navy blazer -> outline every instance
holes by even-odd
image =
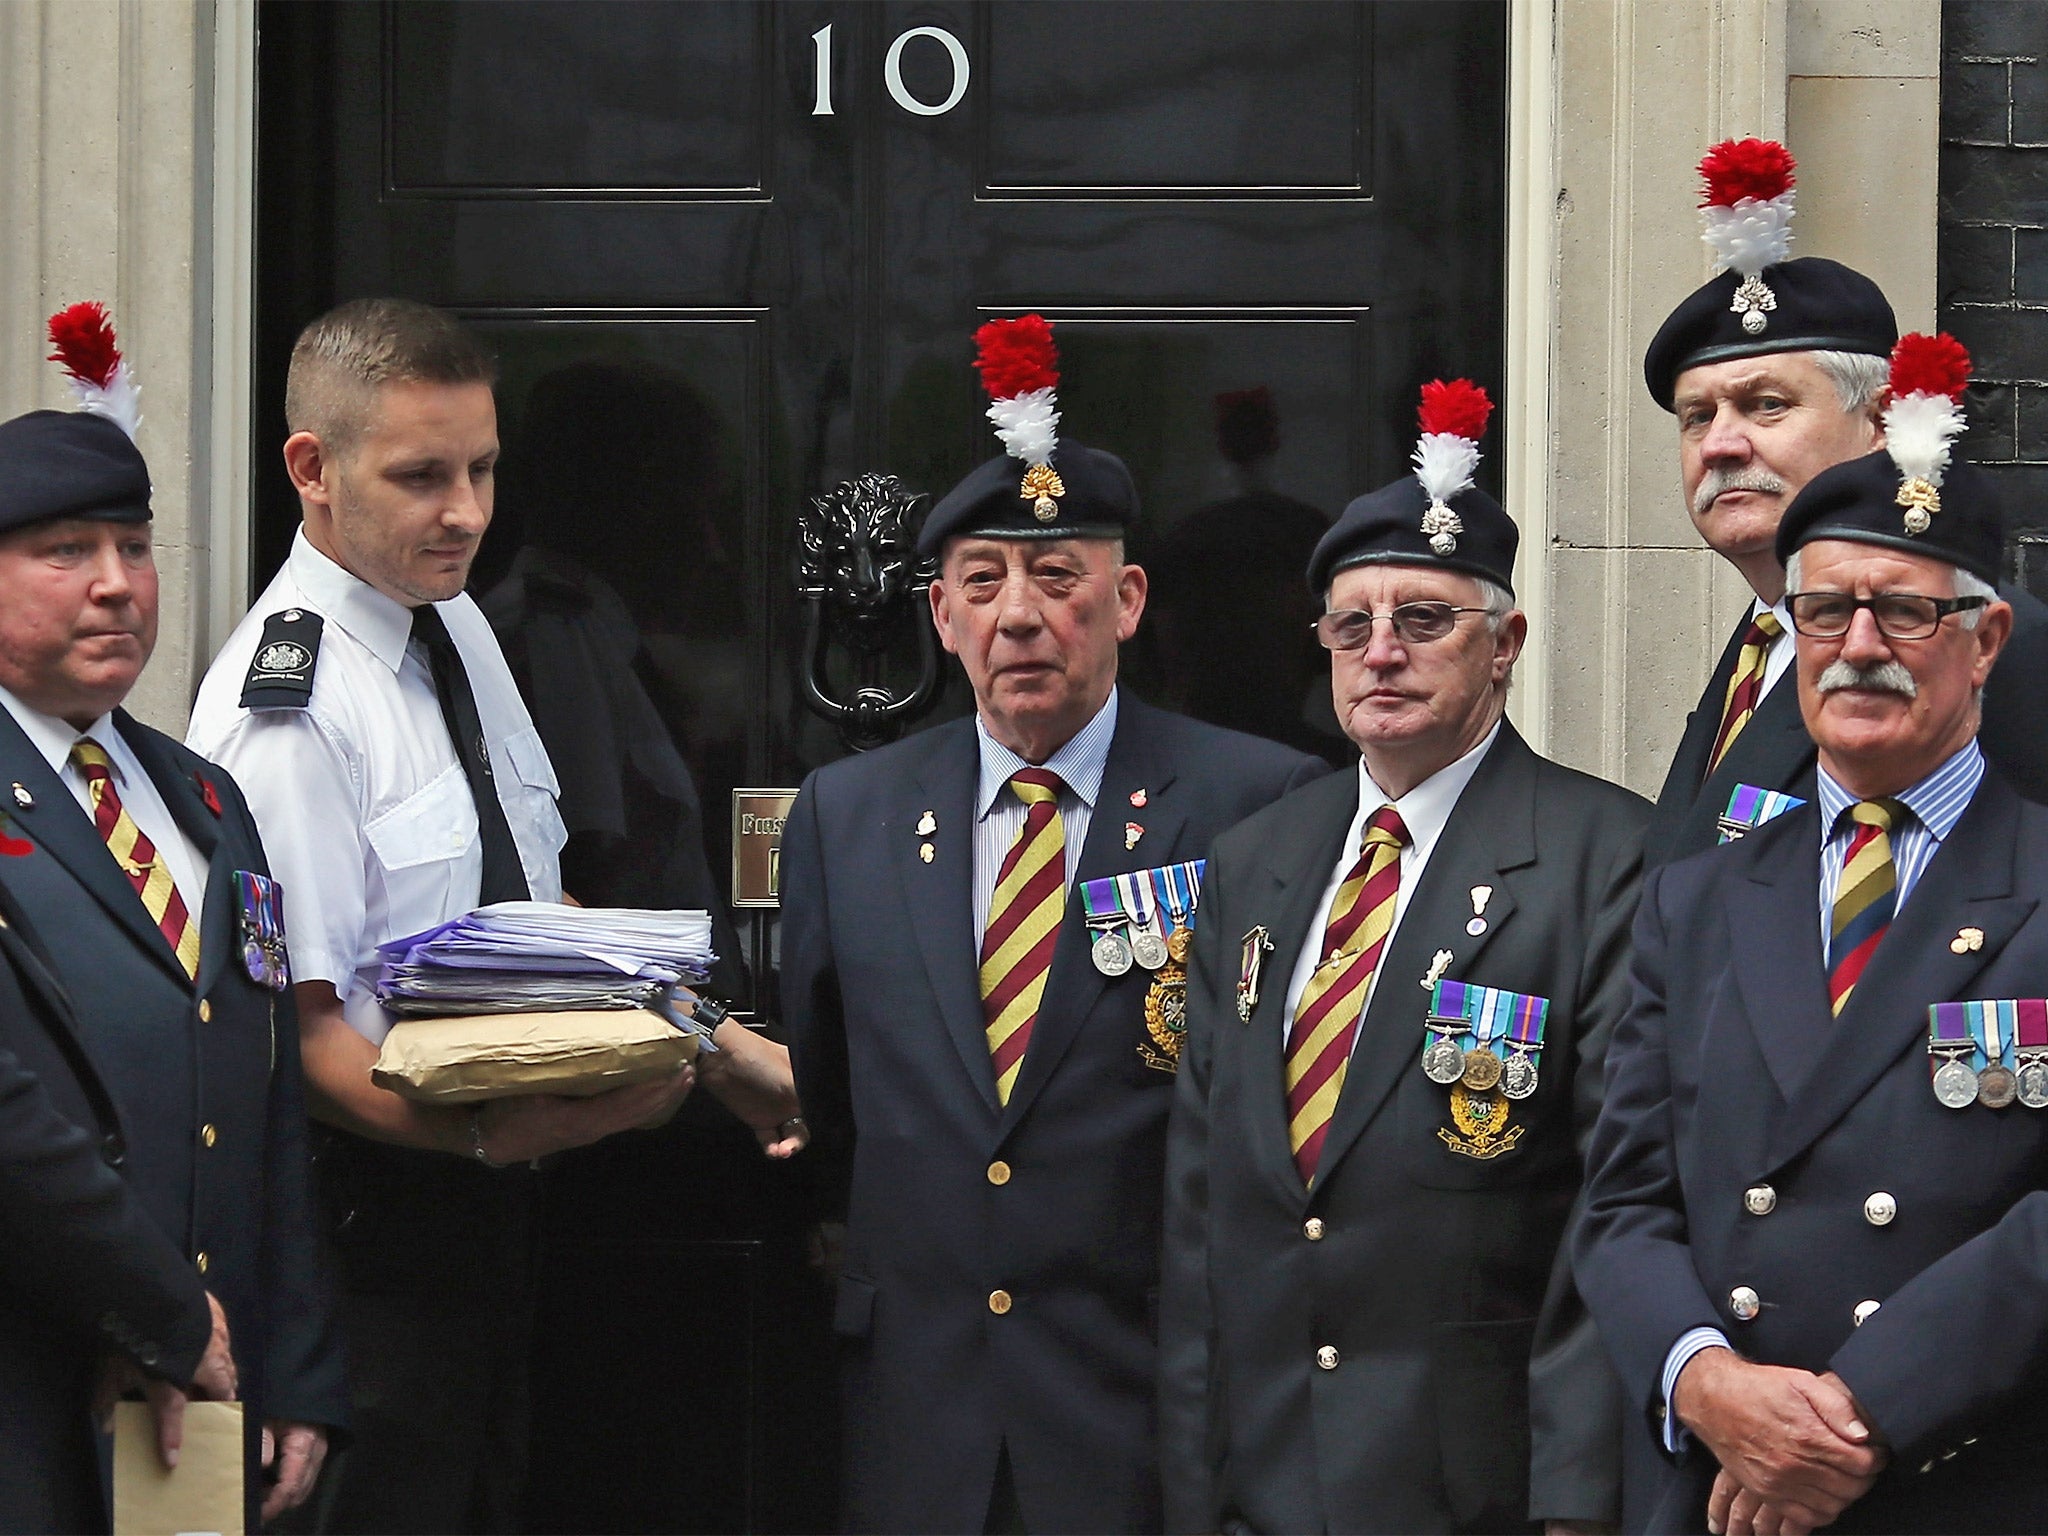
[[[1303,1186],[1289,1147],[1284,1066],[1288,987],[1359,802],[1356,771],[1305,787],[1218,839],[1191,965],[1187,1042],[1170,1134],[1161,1374],[1162,1454],[1170,1530],[1502,1531],[1543,1519],[1614,1520],[1619,1512],[1621,1421],[1618,1387],[1572,1284],[1563,1238],[1582,1183],[1582,1156],[1599,1108],[1604,1050],[1627,1001],[1627,953],[1648,804],[1629,791],[1540,758],[1506,722],[1457,803],[1384,953],[1311,1189]],[[1513,1145],[1486,1159],[1453,1150],[1450,1094],[1420,1070],[1433,959],[1442,951],[1442,975],[1550,1000],[1536,1093],[1510,1108]],[[1236,1005],[1244,937],[1256,924],[1269,930],[1255,1010],[1241,1022]],[[1470,934],[1473,887],[1491,886],[1482,933]]]
[[[1788,673],[1766,696],[1711,777],[1702,780],[1749,618],[1736,628],[1686,726],[1657,800],[1645,845],[1645,865],[1651,868],[1719,845],[1719,820],[1738,784],[1779,791],[1812,800],[1816,753],[1801,716],[1794,677]],[[2030,799],[2048,803],[2048,606],[2023,589],[2000,589],[2000,595],[2014,607],[2014,630],[1985,688],[1981,744],[1989,760],[2014,788]]]
[[[101,1145],[148,1215],[224,1306],[249,1417],[251,1447],[264,1416],[341,1426],[346,1402],[329,1286],[317,1249],[309,1192],[306,1129],[293,998],[258,984],[244,970],[234,871],[268,871],[254,822],[233,779],[165,735],[116,710],[114,721],[178,823],[210,862],[206,890],[182,895],[204,913],[199,977],[190,979],[69,790],[6,712],[0,711],[0,778],[20,790],[7,804],[15,834],[32,844],[29,853],[0,859],[0,885],[26,915],[53,977],[70,1002],[77,1043],[110,1100],[113,1122]],[[249,1483],[252,1511],[262,1489],[252,1460]]]
[[[1635,935],[1634,1000],[1614,1042],[1575,1259],[1580,1285],[1620,1370],[1642,1434],[1661,1437],[1661,1371],[1671,1345],[1694,1325],[1718,1326],[1752,1360],[1840,1374],[1895,1453],[1889,1469],[1836,1528],[1903,1531],[2017,1530],[2048,1526],[2048,1495],[2035,1462],[2048,1422],[2048,1111],[1943,1108],[1931,1094],[1927,1007],[1939,1001],[2048,995],[2048,810],[2023,799],[1992,772],[1913,889],[1839,1019],[1830,1015],[1820,947],[1818,814],[1811,805],[1782,816],[1734,845],[1668,866],[1647,880]],[[1701,1530],[1713,1459],[1696,1444],[1666,1467],[1649,1528]],[[1753,1321],[1735,1317],[1729,1293],[1751,1287],[1763,1304]],[[1866,1200],[1887,1193],[1897,1215],[1880,1225],[1866,1217]],[[1753,1215],[1744,1194],[1764,1187],[1773,1196]],[[1981,948],[1954,944],[1964,928],[1981,929]],[[1859,1326],[1855,1311],[1867,1301],[1880,1304]]]
[[[1155,1530],[1161,1520],[1153,1421],[1154,1334],[1164,1133],[1174,1078],[1146,1064],[1143,1002],[1152,976],[1140,968],[1111,981],[1092,966],[1078,888],[1081,880],[1205,856],[1215,834],[1327,766],[1291,750],[1150,708],[1126,692],[1032,1038],[1009,1104],[999,1107],[984,1031],[972,897],[974,802],[980,764],[974,720],[962,719],[814,772],[795,803],[783,837],[783,1000],[805,1112],[822,1138],[853,1138],[852,1185],[835,1326],[845,1343],[846,1520],[857,1531],[981,1531],[987,1518],[1000,1448],[1006,1446],[1027,1528],[1042,1532]],[[1126,850],[1126,821],[1145,828],[1137,847]],[[998,1288],[1013,1299],[1003,1316],[990,1307]]]

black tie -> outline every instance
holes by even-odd
[[[517,848],[496,791],[479,714],[462,659],[435,606],[423,604],[414,609],[412,633],[425,647],[441,711],[459,760],[468,780],[479,819],[482,850],[480,905],[531,898]]]

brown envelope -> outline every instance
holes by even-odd
[[[620,1009],[404,1019],[385,1038],[372,1080],[408,1098],[429,1103],[457,1104],[516,1094],[541,1093],[582,1096],[668,1076],[697,1055],[698,1040],[645,1009]]]
[[[113,1438],[114,1536],[182,1536],[186,1533],[216,1533],[220,1536],[242,1536],[245,1531],[243,1405],[238,1402],[189,1402],[185,1411],[183,1442],[178,1467],[166,1471],[158,1455],[154,1419],[146,1403],[124,1401],[115,1405]]]

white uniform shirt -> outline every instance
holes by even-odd
[[[1358,766],[1359,804],[1344,839],[1341,853],[1318,904],[1288,984],[1286,1017],[1291,1023],[1310,979],[1320,965],[1323,936],[1335,897],[1357,859],[1366,823],[1381,806],[1391,804],[1408,830],[1410,840],[1399,857],[1399,891],[1393,922],[1385,943],[1390,947],[1406,914],[1409,901],[1457,803],[1485,755],[1500,735],[1498,722],[1480,743],[1397,799],[1390,800],[1373,781],[1362,757]],[[1376,971],[1359,1006],[1362,1018],[1380,977]]]
[[[350,1025],[375,1044],[389,1029],[390,1019],[373,1001],[378,944],[433,927],[477,906],[483,852],[475,803],[442,715],[424,650],[410,643],[412,612],[318,553],[300,530],[287,562],[211,664],[193,708],[187,743],[234,774],[254,812],[273,874],[282,886],[290,960],[294,981],[329,980],[341,996]],[[487,621],[467,594],[436,605],[462,658],[486,737],[496,787],[534,900],[560,900],[559,851],[566,839],[553,769]],[[317,613],[325,620],[308,706],[247,710],[238,699],[267,618],[290,607]]]
[[[68,760],[74,743],[89,736],[107,753],[116,794],[138,829],[154,845],[165,862],[195,932],[200,930],[210,863],[176,821],[154,783],[114,724],[111,711],[82,733],[63,720],[32,709],[7,690],[0,687],[0,701],[34,747],[64,783],[91,823],[94,817],[88,782],[82,770]]]

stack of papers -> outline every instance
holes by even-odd
[[[695,1034],[707,1032],[674,1007],[673,988],[703,984],[714,960],[708,912],[589,908],[526,901],[491,904],[435,928],[379,946],[383,964],[376,991],[381,1004],[400,1017],[644,1008]]]

